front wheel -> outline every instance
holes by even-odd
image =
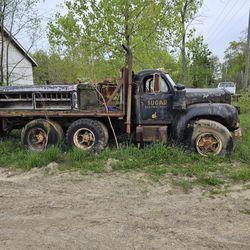
[[[203,119],[197,121],[191,126],[192,130],[190,142],[192,148],[194,148],[199,154],[203,156],[214,155],[220,155],[231,154],[233,150],[233,139],[231,134],[227,128],[223,125],[215,121]]]
[[[74,147],[84,150],[95,152],[98,152],[105,148],[107,144],[108,140],[108,132],[106,126],[100,122],[96,120],[88,119],[81,119],[72,123],[68,129],[66,135],[66,140],[68,145]]]

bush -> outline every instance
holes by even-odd
[[[243,92],[245,93],[242,93],[237,104],[240,108],[242,114],[246,113],[250,113],[250,90],[249,88],[245,91]]]

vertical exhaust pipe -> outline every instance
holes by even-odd
[[[126,120],[126,132],[129,136],[131,133],[131,112],[132,94],[132,73],[133,61],[132,63],[133,58],[131,49],[127,47],[124,45],[122,45],[122,46],[127,53],[127,57],[128,71],[128,83],[127,96],[126,100],[127,98]]]

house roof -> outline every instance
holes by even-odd
[[[15,47],[30,61],[33,67],[39,66],[38,65],[34,59],[29,55],[27,50],[25,49],[24,48],[10,32],[4,27],[4,33],[10,40]],[[0,25],[0,29],[1,31],[1,27]]]

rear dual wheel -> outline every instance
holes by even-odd
[[[107,128],[104,124],[96,120],[88,119],[81,119],[72,123],[68,129],[66,135],[66,140],[68,145],[74,147],[84,150],[95,152],[99,152],[104,149],[108,142],[109,137]],[[22,131],[22,142],[25,148],[34,151],[41,151],[45,150],[51,146],[56,145],[61,143],[64,137],[64,133],[61,127],[57,122],[50,120],[41,119],[37,119],[30,122],[26,124]]]
[[[64,135],[63,131],[61,127],[57,122],[49,120],[43,119],[36,119],[26,124],[22,131],[21,138],[23,144],[25,148],[34,151],[42,151],[50,147],[50,146],[59,144],[62,142]]]
[[[90,119],[81,119],[72,123],[68,129],[66,135],[66,139],[67,143],[69,146],[78,148],[82,150],[90,151],[95,152],[99,152],[104,149],[108,142],[108,131],[105,125],[99,121]]]

